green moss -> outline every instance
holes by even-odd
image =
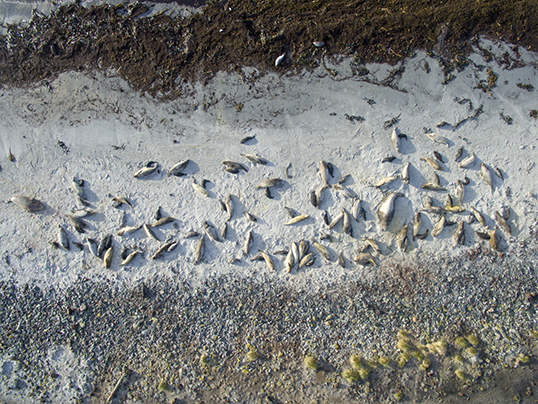
[[[403,398],[403,393],[400,391],[398,391],[393,394],[394,398],[398,401],[401,401]]]
[[[371,371],[370,367],[365,366],[358,370],[358,373],[361,379],[364,380],[368,377]]]
[[[455,357],[454,355],[454,360],[459,363],[460,363],[460,364],[464,362],[464,360],[462,356],[458,354]]]
[[[456,338],[454,343],[456,347],[460,348],[461,349],[465,349],[468,345],[468,344],[467,340],[463,337],[459,337],[457,338]]]
[[[252,362],[256,360],[258,357],[258,356],[257,352],[253,349],[252,349],[246,354],[246,358],[248,362]]]
[[[158,390],[161,392],[168,390],[168,384],[163,380],[162,379],[158,385]]]
[[[519,354],[517,357],[517,361],[520,363],[528,363],[530,361],[530,357],[526,355],[522,354]]]
[[[530,333],[531,337],[536,338],[538,339],[538,330],[532,330]]]
[[[305,366],[309,369],[314,370],[314,371],[317,370],[318,364],[317,360],[314,357],[310,356],[306,356],[304,359]]]
[[[478,338],[474,335],[471,334],[466,336],[466,339],[469,343],[470,344],[474,346],[477,346],[479,342]]]
[[[409,354],[404,352],[399,357],[397,363],[400,368],[403,368],[408,362],[410,358],[410,356]]]
[[[359,369],[363,367],[363,363],[362,358],[356,355],[352,355],[349,360],[351,365],[354,369]]]
[[[360,378],[359,372],[357,370],[353,369],[346,369],[342,372],[341,376],[349,383],[352,384],[357,382]]]
[[[389,366],[391,361],[390,358],[383,356],[379,358],[378,361],[379,364],[386,367]]]
[[[465,349],[466,353],[472,356],[476,356],[477,354],[477,350],[473,347],[469,347]]]
[[[468,380],[468,375],[464,372],[463,371],[458,369],[458,370],[455,371],[456,378],[457,376],[460,380],[464,381]]]

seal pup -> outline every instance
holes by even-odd
[[[249,231],[245,240],[244,247],[244,251],[245,255],[248,255],[252,246],[253,242],[253,236],[252,231],[249,230]]]
[[[374,187],[379,188],[383,186],[391,183],[400,177],[397,175],[394,176],[392,176],[383,178],[377,182],[374,186]]]
[[[426,133],[426,136],[432,140],[433,141],[437,143],[443,144],[449,147],[449,145],[448,140],[444,137],[440,135],[433,133]]]
[[[344,197],[352,199],[356,197],[356,195],[350,190],[346,187],[338,184],[334,184],[333,187],[336,190]]]
[[[133,227],[128,226],[120,229],[117,234],[118,236],[122,236],[131,234],[135,232],[141,228],[143,226],[131,226]]]
[[[146,166],[137,171],[134,175],[135,178],[140,178],[148,176],[155,172],[159,164],[153,161],[151,161],[146,164]]]
[[[440,235],[444,228],[446,223],[446,216],[444,215],[442,215],[436,224],[431,234],[432,234],[433,237],[436,237]]]
[[[398,235],[397,240],[398,246],[401,251],[405,253],[406,248],[407,250],[408,236],[408,225],[406,224],[401,230]]]
[[[128,264],[133,261],[135,257],[139,254],[139,250],[135,250],[133,251],[123,259],[119,265],[120,266],[124,266]]]
[[[329,185],[327,177],[327,164],[325,161],[321,160],[320,159],[319,168],[319,172],[321,179],[326,186],[330,186]]]
[[[375,266],[376,264],[374,257],[371,254],[367,253],[360,253],[354,258],[354,262],[360,265],[364,266],[370,264]]]
[[[96,241],[90,238],[88,238],[86,239],[88,248],[91,254],[96,257],[99,258],[98,249],[98,245]]]
[[[267,188],[275,186],[282,182],[283,181],[279,178],[271,178],[273,179],[268,179],[263,181],[259,184],[256,186],[256,190],[257,190],[261,188]]]
[[[459,158],[462,156],[463,152],[463,147],[460,147],[457,151],[455,156],[455,160],[453,161],[458,162]]]
[[[148,224],[145,224],[141,227],[143,228],[145,233],[148,238],[158,241],[160,241],[155,234]]]
[[[335,227],[336,227],[343,218],[344,217],[344,213],[342,211],[341,213],[334,217],[328,226],[330,230]]]
[[[492,193],[494,189],[493,184],[493,179],[490,171],[488,167],[483,163],[482,162],[480,171],[480,175],[483,180],[490,188],[490,189]]]
[[[113,255],[113,248],[114,247],[110,246],[105,253],[103,258],[103,262],[106,269],[110,268],[111,266]]]
[[[228,215],[227,221],[229,221],[232,219],[233,215],[234,208],[234,204],[231,193],[230,195],[229,193],[226,199],[225,204],[226,211]]]
[[[442,167],[439,164],[436,160],[430,157],[424,157],[419,160],[427,162],[432,168],[439,171],[443,171]]]
[[[285,271],[288,273],[290,273],[293,268],[295,264],[295,259],[291,248],[290,248],[286,257],[285,262]]]
[[[208,236],[215,241],[220,242],[222,241],[219,239],[218,232],[215,226],[206,221],[203,222],[203,227]]]
[[[168,216],[164,216],[166,217],[162,217],[154,222],[148,225],[150,227],[157,227],[162,226],[175,221],[176,219],[172,217]]]
[[[99,258],[103,257],[103,255],[107,249],[108,250],[112,245],[112,235],[107,235],[102,239],[98,246],[97,253]]]
[[[461,205],[463,200],[464,199],[465,191],[463,184],[461,181],[462,180],[457,180],[456,191],[456,195]]]
[[[274,270],[274,264],[272,259],[269,255],[269,254],[262,250],[259,251],[259,252],[262,256],[266,263],[266,265],[270,268],[268,269]]]
[[[240,155],[243,157],[256,164],[266,165],[267,164],[267,160],[253,154],[247,154],[241,153]]]
[[[461,220],[458,225],[453,235],[456,245],[463,245],[465,241],[464,222],[465,221]]]
[[[20,208],[26,211],[31,213],[35,213],[43,210],[47,207],[43,203],[36,199],[18,195],[10,198],[8,202],[12,202]]]
[[[394,148],[397,153],[400,153],[400,145],[399,140],[398,131],[397,127],[394,127],[391,136],[391,141]]]
[[[321,209],[321,206],[324,200],[324,191],[327,187],[326,185],[322,185],[317,189],[315,193],[316,205],[317,208]]]
[[[458,165],[459,168],[469,168],[474,164],[476,157],[473,151],[471,154],[467,157],[462,160],[461,161]]]
[[[298,264],[298,266],[297,270],[299,270],[303,267],[305,266],[309,267],[310,266],[314,263],[315,259],[313,252],[310,252],[303,257]]]
[[[180,176],[185,175],[182,171],[185,169],[190,161],[189,159],[181,161],[180,162],[172,166],[168,172],[167,177],[169,177],[172,175],[176,176]]]
[[[117,208],[121,207],[121,205],[125,204],[132,208],[133,206],[129,199],[123,196],[114,196],[113,198],[112,196],[113,206],[113,207]]]
[[[330,253],[328,249],[323,245],[317,242],[313,239],[312,238],[312,243],[316,249],[320,254],[324,256],[324,258],[328,261],[330,261]]]
[[[202,235],[197,244],[195,249],[194,264],[195,265],[199,264],[201,260],[205,250],[205,240],[204,235]]]
[[[154,260],[160,258],[164,253],[168,251],[168,249],[175,243],[173,242],[166,242],[161,245],[152,256],[151,259]]]
[[[349,235],[349,236],[353,237],[352,232],[351,217],[347,210],[343,208],[342,207],[343,219],[343,229],[344,233]]]
[[[235,171],[228,171],[231,172],[236,173],[240,170],[243,170],[244,172],[248,172],[248,170],[246,167],[239,163],[231,161],[222,161],[222,163],[225,167],[225,171],[227,168]]]
[[[311,216],[308,215],[299,215],[292,218],[283,225],[291,225],[305,220]]]
[[[209,193],[208,192],[202,185],[198,184],[194,178],[193,179],[191,185],[197,192],[206,197],[209,197]]]
[[[413,236],[413,240],[415,240],[415,238],[419,233],[420,228],[421,224],[421,213],[422,212],[418,211],[415,216],[413,220],[413,233],[412,231]]]
[[[409,184],[410,178],[410,176],[409,172],[410,164],[411,163],[407,162],[402,169],[401,175],[400,177],[402,181],[406,184]]]
[[[486,226],[486,222],[484,217],[481,212],[480,213],[477,209],[472,206],[470,208],[472,213],[477,220],[481,225],[485,227]]]
[[[498,222],[500,227],[509,235],[511,236],[512,235],[512,231],[510,225],[505,217],[502,215],[497,211],[495,213],[497,221]],[[508,214],[509,216],[509,212],[508,210]]]
[[[64,248],[66,250],[70,250],[69,243],[68,239],[67,234],[61,225],[59,225],[58,228],[58,235],[57,240],[58,238],[58,244]]]
[[[380,223],[381,230],[386,230],[390,224],[394,215],[394,210],[395,200],[399,197],[404,195],[395,191],[384,196],[379,205],[377,212],[377,216]]]
[[[77,180],[76,178],[72,178],[71,184],[72,188],[75,193],[78,202],[84,206],[88,206],[88,200],[87,202],[85,192],[82,187],[85,181],[81,180]]]

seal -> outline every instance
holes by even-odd
[[[397,192],[389,193],[382,199],[379,205],[377,212],[377,216],[380,223],[381,230],[386,230],[390,224],[394,215],[394,210],[395,200],[399,197],[404,195]]]
[[[34,213],[44,210],[47,207],[43,203],[36,199],[18,195],[10,198],[11,199],[7,202],[11,202],[27,212]]]

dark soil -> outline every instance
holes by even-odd
[[[65,70],[116,69],[135,89],[155,95],[162,94],[174,97],[181,82],[207,79],[220,70],[237,70],[244,66],[256,67],[262,71],[299,72],[305,68],[314,68],[322,62],[322,55],[348,55],[354,57],[357,75],[362,73],[361,64],[368,62],[384,62],[395,63],[414,54],[417,49],[427,50],[449,68],[463,66],[472,41],[479,35],[500,39],[534,51],[538,50],[538,10],[535,0],[397,0],[390,1],[364,0],[232,0],[211,2],[203,7],[202,12],[185,19],[172,18],[164,13],[146,18],[137,18],[147,12],[148,7],[142,3],[127,5],[105,5],[87,8],[74,4],[60,7],[51,17],[35,15],[28,27],[11,26],[7,36],[0,39],[0,84],[19,86],[45,79],[52,79]],[[286,55],[283,63],[275,68],[275,59],[282,54]],[[323,41],[325,46],[316,48],[312,41]]]

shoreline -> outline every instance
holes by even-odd
[[[536,53],[511,53],[514,69],[496,63],[511,46],[485,41],[479,45],[496,57],[489,60],[479,49],[469,57],[473,64],[444,86],[444,69],[424,52],[400,65],[369,64],[369,74],[358,80],[347,60],[295,76],[262,73],[252,68],[242,68],[240,73],[220,73],[208,82],[182,86],[183,98],[162,102],[136,92],[114,72],[63,73],[54,81],[0,91],[1,201],[20,194],[39,199],[47,206],[43,213],[31,214],[10,203],[0,209],[0,244],[4,253],[0,266],[2,376],[0,398],[16,402],[35,401],[64,402],[71,397],[86,403],[104,402],[119,384],[111,402],[190,402],[225,400],[280,402],[395,402],[401,391],[403,401],[431,402],[442,398],[459,402],[461,393],[480,403],[489,392],[491,401],[517,398],[522,403],[533,403],[537,368],[536,273],[538,184],[535,165],[537,146],[534,93],[517,84],[536,85]],[[464,213],[423,214],[421,228],[432,230],[443,214],[451,221],[439,236],[413,240],[409,231],[407,249],[398,247],[398,235],[423,206],[425,194],[439,210],[464,176],[470,178],[463,201]],[[285,273],[285,258],[274,252],[313,237],[330,250],[330,263],[314,247],[315,265]],[[330,230],[321,218],[325,210],[333,219],[343,208],[352,211],[352,200],[331,186],[350,173],[345,187],[364,201],[365,217],[351,222],[352,236],[340,225]],[[64,216],[79,207],[72,179],[83,180],[88,204],[97,211],[82,234]],[[197,239],[184,238],[191,230],[202,232],[206,219],[219,228],[227,222],[229,231],[222,241],[207,240],[206,251],[199,265],[194,265]],[[156,230],[157,242],[140,229],[125,237],[117,235],[119,228],[151,223],[158,208],[176,221]],[[309,195],[323,185],[317,170],[321,159],[331,162],[335,171],[320,209],[311,206]],[[112,233],[114,257],[109,269],[89,251],[85,238],[101,239]],[[386,193],[402,192],[387,231],[380,226],[377,210]],[[495,212],[510,211],[509,230],[498,231],[499,252],[477,236],[476,230],[490,232],[500,224]],[[377,265],[365,266],[352,262],[364,245],[364,236],[380,242],[380,254],[368,250]],[[344,377],[352,354],[364,356],[356,371],[367,376],[350,384]],[[399,178],[379,190],[374,183],[401,171],[408,161],[411,165],[409,185]],[[459,168],[454,158],[460,146],[467,154],[476,153],[477,161],[470,169]],[[255,188],[262,180],[279,177],[285,183],[271,190],[272,200]],[[502,172],[491,187],[480,178],[480,163]],[[394,120],[402,134],[400,151],[395,151],[386,123]],[[298,226],[283,225],[289,220],[284,205],[310,217]],[[183,177],[166,176],[171,166],[184,158],[191,160]],[[133,175],[150,161],[158,161],[158,171],[142,181]],[[159,246],[177,240],[177,248],[163,259],[150,259]],[[125,247],[144,251],[128,266],[119,266]],[[58,224],[66,229],[70,249],[54,248],[50,241],[58,241]],[[221,161],[236,160],[250,171],[235,173],[224,172]],[[230,221],[218,203],[233,194],[236,207]],[[421,185],[432,178],[435,171],[445,191],[425,191]],[[436,131],[449,140],[449,147],[429,140],[423,127]],[[440,153],[444,171],[434,170],[421,159]],[[275,267],[269,270],[265,262],[251,261],[258,250],[268,251]],[[190,183],[208,179],[209,198],[198,193]],[[464,223],[464,245],[456,245],[452,236],[459,222]],[[257,166],[240,155],[251,152],[270,162]],[[486,217],[485,227],[474,220],[469,207],[476,206]],[[245,235],[254,232],[253,250],[243,255]],[[126,196],[133,206],[115,206],[111,197]],[[309,370],[304,361],[308,355],[317,360],[317,371]],[[444,350],[427,346],[445,340]],[[347,268],[340,268],[337,258],[342,253]],[[249,145],[239,142],[246,136],[254,136]],[[240,258],[240,265],[229,264],[230,257]],[[259,220],[249,222],[246,211]]]

